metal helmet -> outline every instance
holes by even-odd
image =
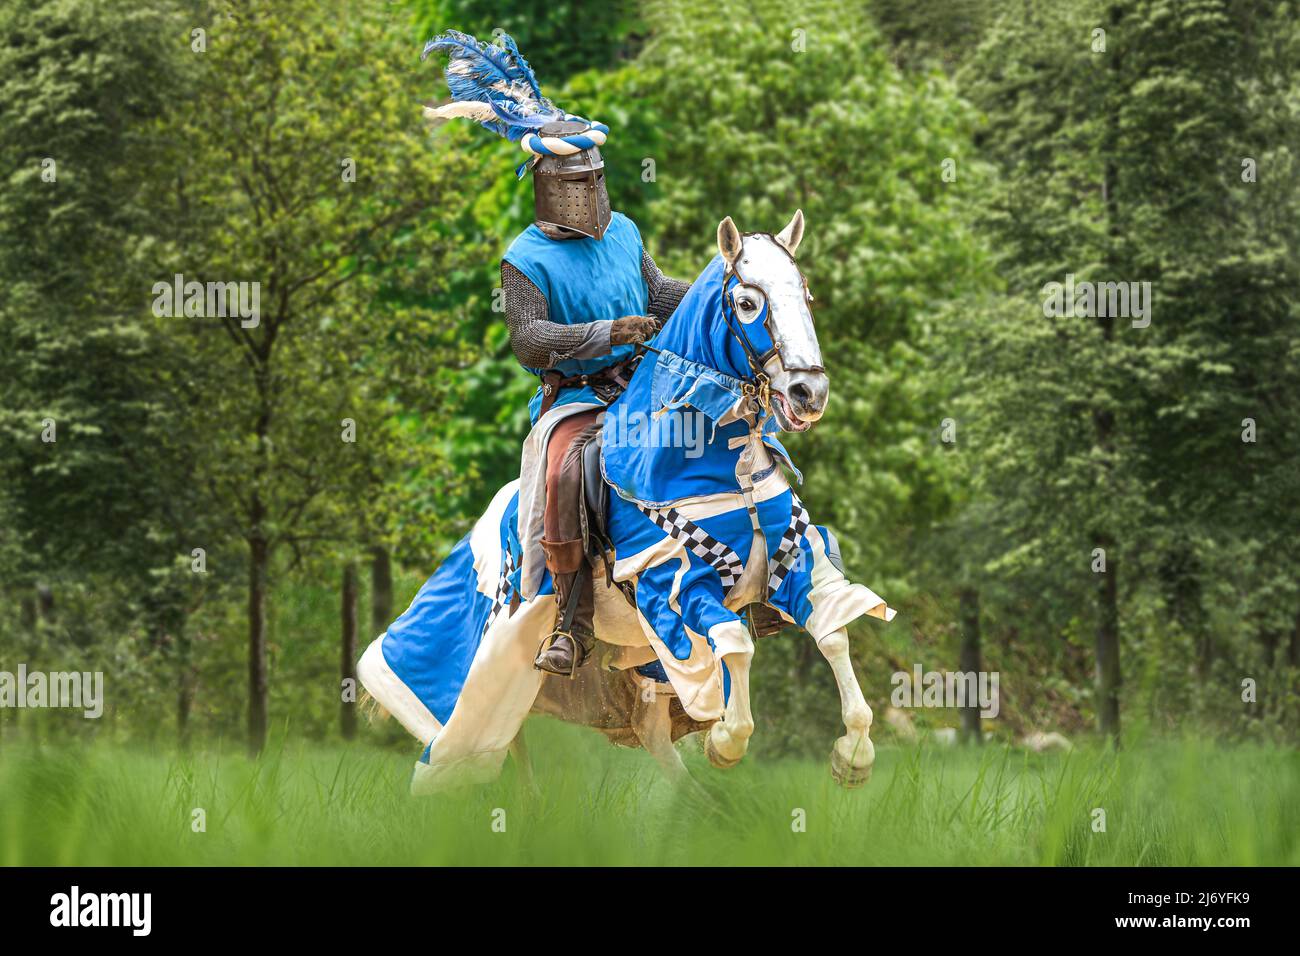
[[[540,227],[549,232],[557,228],[570,230],[600,241],[611,221],[611,209],[604,179],[604,165],[598,147],[592,146],[568,155],[543,155],[532,165],[536,221]],[[588,128],[587,124],[569,121],[548,123],[540,130],[541,136],[564,136],[582,132]]]

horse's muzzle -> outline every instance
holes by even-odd
[[[825,410],[829,393],[829,378],[824,371],[801,370],[790,372],[785,392],[790,411],[801,420],[809,423],[819,421]]]

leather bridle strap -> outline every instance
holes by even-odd
[[[763,356],[758,353],[744,329],[744,325],[735,314],[729,293],[729,289],[733,281],[741,281],[738,273],[728,266],[723,282],[721,309],[724,321],[730,333],[736,338],[745,354],[751,371],[751,376],[743,381],[745,393],[756,398],[764,415],[770,412],[770,379],[764,370]]]

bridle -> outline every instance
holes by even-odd
[[[744,282],[728,264],[725,274],[721,292],[722,304],[721,312],[727,329],[740,344],[745,354],[751,374],[740,379],[743,394],[756,400],[762,413],[760,419],[771,413],[770,379],[765,370],[765,362],[780,351],[775,347],[760,355],[744,329],[744,325],[736,315],[729,288],[732,282]],[[642,343],[636,346],[638,357],[646,352],[661,353],[661,349]]]
[[[771,414],[771,379],[766,370],[766,365],[774,356],[779,358],[783,367],[788,371],[802,370],[824,372],[822,367],[793,368],[787,361],[781,351],[779,338],[769,329],[773,344],[771,348],[760,354],[745,330],[745,325],[736,314],[733,285],[741,285],[761,291],[760,287],[746,281],[740,274],[736,263],[727,261],[721,293],[721,313],[728,330],[741,346],[750,368],[750,376],[741,380],[743,392],[757,401],[761,411],[760,418]],[[774,237],[766,233],[754,233],[746,235],[765,236],[794,263],[794,258]],[[807,299],[811,300],[806,279],[796,265]],[[771,310],[764,294],[764,309]]]
[[[739,342],[746,357],[751,373],[749,377],[741,380],[744,394],[756,400],[764,418],[771,413],[771,381],[765,370],[765,363],[775,354],[779,354],[774,340],[773,347],[767,353],[759,354],[736,313],[731,287],[733,283],[745,284],[732,265],[728,264],[725,272],[721,294],[721,310],[724,322],[732,336]]]
[[[771,399],[771,378],[764,368],[773,356],[779,357],[784,368],[789,371],[806,371],[825,372],[821,366],[794,367],[789,364],[782,353],[776,336],[772,334],[773,346],[760,354],[745,330],[745,324],[735,312],[733,283],[762,291],[759,287],[745,281],[733,263],[726,263],[721,293],[721,312],[728,331],[736,339],[745,355],[750,371],[750,376],[740,378],[743,394],[755,400],[760,410],[759,421],[772,414]],[[647,352],[659,354],[662,350],[644,343],[636,345],[636,355],[638,359]],[[811,299],[806,279],[800,270],[800,277],[807,299]],[[766,236],[785,252],[784,247],[768,233],[746,234]],[[769,308],[765,295],[764,308]],[[786,255],[794,262],[787,250]]]

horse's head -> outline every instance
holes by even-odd
[[[804,223],[802,212],[797,210],[789,224],[779,234],[757,233],[741,234],[729,216],[718,227],[718,246],[726,265],[723,308],[733,314],[742,340],[748,340],[747,352],[770,379],[773,409],[778,425],[785,431],[806,431],[823,415],[829,395],[829,380],[824,368],[810,309],[811,295],[794,257],[803,235]]]

